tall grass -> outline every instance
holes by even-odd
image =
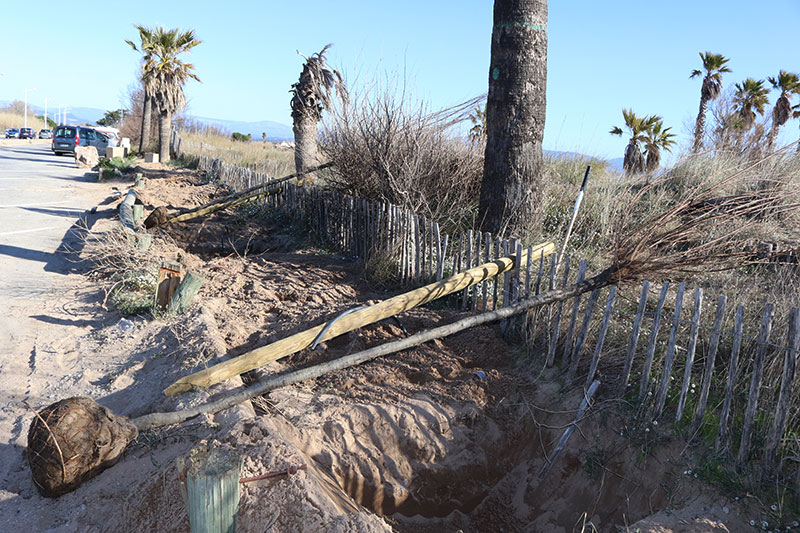
[[[0,111],[0,136],[5,136],[5,130],[9,128],[20,128],[24,127],[24,115],[20,113],[5,111]],[[33,128],[38,134],[38,130],[46,128],[44,119],[35,117],[32,113],[28,113],[27,122],[28,127]]]
[[[294,157],[292,149],[280,149],[270,142],[248,142],[234,141],[229,137],[219,135],[210,131],[206,132],[194,131],[181,131],[182,144],[181,148],[183,152],[193,155],[202,155],[223,160],[227,163],[252,169],[276,177],[280,177],[294,172]]]

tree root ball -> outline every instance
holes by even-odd
[[[117,416],[88,397],[73,397],[51,404],[37,413],[29,427],[27,456],[35,486],[44,497],[57,497],[75,489],[84,481],[95,476],[118,461],[126,447],[138,434],[137,428],[124,417]]]
[[[160,206],[155,208],[145,220],[144,223],[144,227],[148,229],[153,227],[162,225],[168,218],[168,212],[165,206]]]

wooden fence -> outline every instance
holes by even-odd
[[[637,407],[636,418],[646,425],[672,419],[677,429],[689,437],[706,436],[715,452],[740,469],[758,459],[762,475],[783,475],[791,461],[800,462],[790,451],[800,454],[800,442],[786,428],[800,423],[800,398],[794,394],[795,366],[800,340],[800,310],[793,307],[781,332],[773,334],[774,304],[765,304],[758,329],[744,326],[745,306],[738,304],[732,314],[726,295],[719,295],[710,310],[701,288],[688,292],[682,282],[671,296],[669,282],[664,282],[653,301],[649,282],[643,283],[638,300],[629,298],[620,305],[616,285],[532,312],[523,324],[530,339],[541,347],[533,352],[544,366],[560,365],[568,384],[588,387],[601,372],[606,395],[624,398]],[[368,265],[379,260],[401,284],[417,286],[511,254],[519,261],[526,246],[517,239],[505,239],[470,230],[453,237],[442,232],[438,224],[398,206],[304,186],[284,184],[279,192],[262,199],[263,203],[307,224],[321,240]],[[583,280],[588,266],[585,260],[575,265],[568,256],[557,266],[555,254],[546,258],[528,253],[525,263],[502,275],[464,290],[449,302],[460,310],[483,311],[506,306],[532,295]],[[237,191],[268,181],[269,176],[203,156],[193,156],[200,169]],[[626,346],[624,357],[603,354],[610,327],[616,338],[613,347]],[[800,468],[795,469],[795,486],[800,488]],[[180,152],[180,136],[174,136],[173,145]]]
[[[685,437],[706,442],[720,459],[737,468],[768,477],[780,474],[784,480],[791,464],[793,483],[800,489],[800,441],[790,429],[800,424],[800,395],[794,394],[795,368],[800,342],[800,308],[793,308],[781,323],[775,321],[775,304],[763,304],[759,324],[745,325],[745,305],[731,306],[726,295],[718,295],[715,302],[704,304],[704,292],[700,288],[688,292],[683,282],[673,291],[669,282],[662,283],[657,298],[652,298],[650,283],[644,282],[638,300],[630,299],[615,311],[618,292],[616,287],[595,290],[587,298],[577,297],[554,307],[540,337],[546,348],[540,356],[546,365],[560,364],[568,383],[588,386],[601,372],[609,395],[626,399],[635,409],[641,428],[669,421]],[[626,346],[625,354],[615,353],[605,365],[603,348],[610,322],[617,325],[614,347]],[[574,281],[583,277],[585,270],[583,261]],[[566,264],[563,284],[569,283],[569,268]],[[603,295],[605,299],[604,311],[599,311]]]

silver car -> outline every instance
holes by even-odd
[[[80,126],[58,126],[54,133],[51,148],[56,155],[61,155],[67,153],[74,154],[76,146],[94,146],[97,150],[99,155],[105,155],[106,148],[108,145],[107,137],[96,132],[94,129]]]

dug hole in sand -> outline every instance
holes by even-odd
[[[232,410],[140,435],[119,463],[60,499],[43,501],[27,486],[6,510],[25,518],[15,522],[42,531],[187,531],[188,522],[179,489],[177,461],[197,445],[233,447],[243,458],[242,476],[251,477],[305,463],[308,470],[242,485],[237,530],[246,532],[345,531],[580,531],[582,521],[607,532],[667,509],[680,518],[674,527],[657,515],[639,531],[739,531],[730,523],[743,524],[737,513],[720,514],[725,500],[708,497],[698,501],[703,486],[685,475],[684,443],[653,434],[648,443],[627,438],[618,402],[605,399],[601,388],[595,403],[544,480],[537,479],[547,455],[572,419],[584,393],[577,388],[563,390],[556,370],[539,372],[516,344],[506,343],[497,325],[477,327],[445,339],[276,391]],[[299,244],[291,227],[224,212],[208,219],[166,226],[155,231],[153,255],[180,262],[206,279],[195,307],[183,318],[137,322],[133,335],[80,341],[76,346],[87,359],[99,353],[106,359],[121,361],[110,378],[98,378],[106,369],[99,369],[75,386],[117,413],[132,416],[196,405],[266,374],[329,360],[403,336],[400,325],[388,320],[328,341],[316,351],[306,350],[208,390],[165,399],[160,391],[177,378],[207,366],[226,355],[236,355],[293,333],[350,308],[388,296],[369,286],[356,265],[341,257],[320,254]],[[165,172],[149,175],[143,197],[190,207],[221,194],[216,185],[204,183],[194,172]],[[404,314],[399,320],[410,334],[454,320],[460,313],[423,307]]]

